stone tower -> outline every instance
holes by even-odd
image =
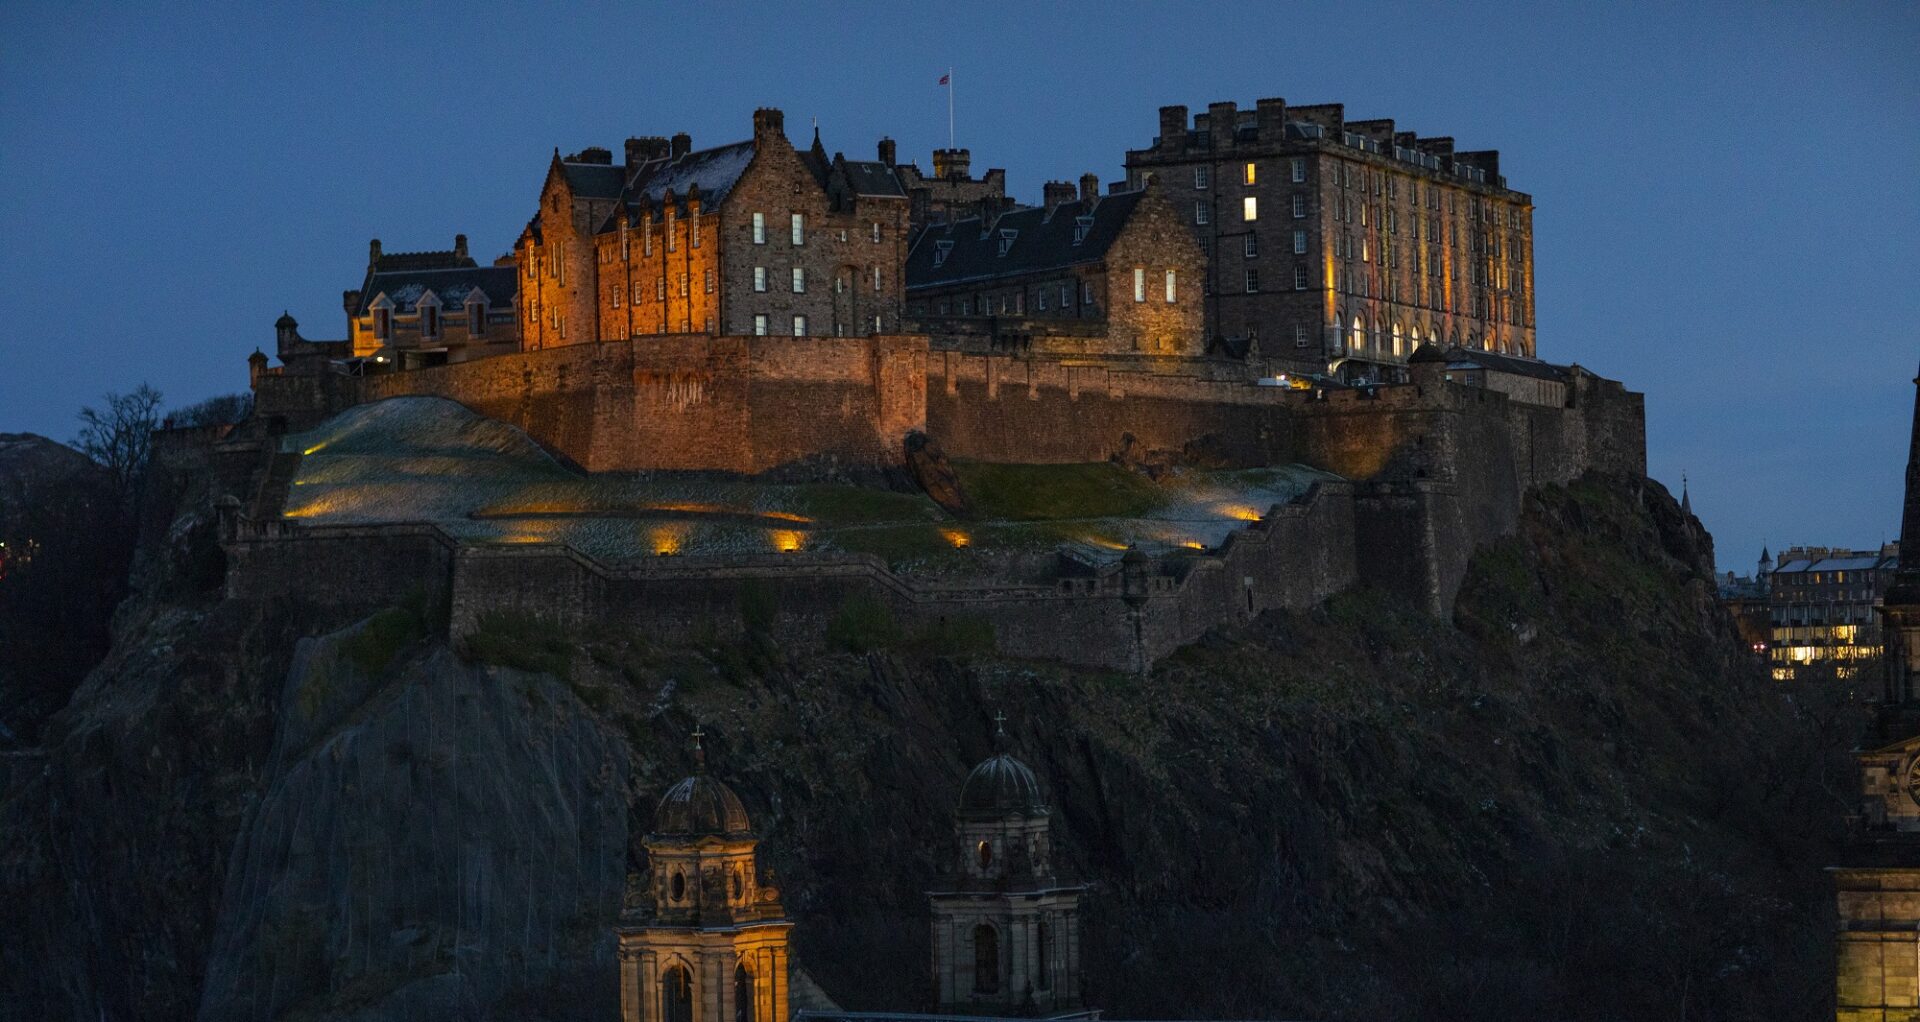
[[[1901,704],[1920,700],[1920,376],[1915,376],[1916,398],[1905,484],[1905,495],[1900,540],[1899,568],[1882,604],[1887,694],[1890,703]]]
[[[742,802],[728,786],[706,774],[700,731],[694,731],[695,772],[668,791],[658,807],[652,831],[643,839],[650,863],[649,880],[630,896],[617,933],[623,1021],[631,1022],[784,1022],[788,1017],[788,922],[775,887],[760,880],[756,864],[756,840]]]
[[[1051,859],[1050,816],[1031,768],[1005,751],[1004,717],[996,717],[996,754],[975,767],[964,784],[957,809],[949,873],[929,895],[932,913],[932,964],[938,1001],[942,1012],[1001,1014],[1069,1010],[1080,1006],[1080,901],[1086,887],[1056,876]]]

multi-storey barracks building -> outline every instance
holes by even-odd
[[[1281,99],[1261,99],[1251,111],[1217,102],[1189,122],[1186,106],[1161,107],[1159,137],[1125,157],[1129,182],[1137,187],[1153,174],[1177,200],[1212,266],[1206,319],[1217,336],[1255,340],[1266,358],[1294,358],[1303,370],[1354,361],[1353,374],[1392,372],[1422,341],[1530,357],[1535,354],[1531,196],[1507,188],[1496,151],[1455,152],[1453,139],[1402,132],[1391,119],[1347,121],[1341,103],[1290,107]]]

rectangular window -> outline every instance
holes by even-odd
[[[791,244],[795,246],[805,245],[805,219],[804,214],[798,213],[791,214],[790,231]]]
[[[1169,269],[1164,273],[1164,287],[1165,301],[1170,304],[1175,303],[1177,295],[1176,280],[1176,271]]]
[[[715,271],[710,268],[704,271],[704,292],[711,295],[715,290]]]
[[[767,268],[763,266],[754,266],[752,274],[752,289],[756,292],[766,292],[768,288],[768,275]]]
[[[1135,302],[1144,302],[1146,293],[1145,272],[1144,268],[1136,267],[1133,271],[1133,294]]]
[[[689,230],[690,246],[696,249],[701,248],[700,218],[696,214],[689,223]]]
[[[804,337],[808,336],[807,329],[807,317],[804,315],[795,315],[792,319],[792,335],[795,337]]]
[[[1206,189],[1210,187],[1210,172],[1208,167],[1204,166],[1194,167],[1193,179],[1195,189]]]
[[[621,306],[621,301],[624,289],[617,284],[610,286],[610,300],[613,307],[618,308]]]
[[[651,227],[651,218],[649,213],[649,218],[643,229],[643,257],[650,257],[653,253],[653,237]]]
[[[377,339],[385,340],[391,336],[391,313],[389,309],[383,308],[375,308],[373,317],[374,325],[374,334]]]
[[[1303,183],[1306,179],[1306,159],[1299,157],[1290,159],[1290,178],[1293,183]]]
[[[468,306],[468,324],[470,336],[475,337],[484,337],[487,332],[487,305],[475,303]]]
[[[878,244],[882,239],[882,226],[880,222],[873,222],[871,225],[871,241]]]
[[[1193,217],[1195,225],[1205,225],[1209,223],[1211,209],[1210,202],[1205,199],[1195,199]]]
[[[758,212],[751,214],[751,237],[752,243],[757,245],[766,243],[766,233],[765,214]]]
[[[1036,291],[1036,302],[1037,310],[1043,312],[1048,310],[1049,293],[1047,289],[1043,287]]]
[[[753,318],[753,332],[755,336],[763,336],[767,335],[768,329],[768,318],[767,314],[755,314]]]
[[[622,262],[628,262],[631,258],[631,253],[630,238],[627,232],[627,228],[623,225],[621,229],[621,242]]]
[[[1258,248],[1257,237],[1250,233],[1243,237],[1243,254],[1245,258],[1254,258],[1258,256]]]
[[[1303,230],[1295,230],[1292,237],[1293,243],[1293,253],[1297,255],[1305,254],[1307,250],[1307,232]]]
[[[1246,162],[1243,168],[1243,183],[1246,185],[1252,185],[1256,184],[1257,178],[1256,164],[1253,162]]]
[[[666,281],[664,277],[656,279],[656,302],[664,302],[666,298]]]
[[[1257,220],[1258,212],[1257,206],[1258,202],[1257,197],[1251,196],[1243,197],[1243,221],[1249,222]]]
[[[881,267],[875,264],[871,269],[873,292],[880,293],[883,288],[883,279]]]
[[[669,210],[665,222],[666,251],[673,252],[677,250],[677,218],[673,211]]]
[[[1082,286],[1082,305],[1091,306],[1094,300],[1093,287],[1091,281],[1083,281]]]
[[[794,267],[791,274],[791,291],[796,294],[805,293],[806,287],[805,269],[801,267]]]
[[[1295,192],[1292,196],[1292,216],[1297,219],[1305,218],[1307,214],[1306,207],[1306,195],[1302,192]]]
[[[1308,271],[1307,266],[1303,263],[1297,263],[1294,268],[1294,290],[1306,290],[1308,287]]]
[[[1308,331],[1304,325],[1296,325],[1295,330],[1295,344],[1296,348],[1305,348],[1309,346]]]
[[[1258,272],[1256,268],[1247,268],[1244,272],[1244,290],[1248,293],[1254,293],[1259,291]]]
[[[423,338],[432,339],[437,339],[439,332],[438,306],[426,306],[421,311],[421,330]]]
[[[690,274],[684,272],[680,275],[679,286],[679,296],[685,298],[689,296],[690,292]]]
[[[1070,285],[1066,284],[1061,284],[1059,294],[1059,305],[1062,310],[1068,310],[1072,304],[1071,297]]]

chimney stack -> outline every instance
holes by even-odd
[[[1090,207],[1099,199],[1099,180],[1096,174],[1086,173],[1079,178],[1080,192],[1080,199]]]
[[[1073,201],[1075,197],[1075,187],[1072,182],[1050,181],[1043,185],[1043,203],[1046,210],[1046,215],[1050,218],[1057,207],[1064,203]]]
[[[1185,105],[1160,106],[1159,149],[1166,152],[1177,152],[1185,148],[1188,120],[1188,111]]]
[[[897,153],[895,141],[888,137],[884,137],[878,142],[877,153],[878,161],[891,168],[897,165]]]
[[[757,108],[753,116],[753,136],[755,140],[769,139],[773,136],[779,136],[784,140],[784,114],[779,108]]]
[[[467,238],[464,233],[456,234],[453,252],[456,259],[464,260],[468,258],[468,247]]]
[[[670,144],[665,137],[652,136],[629,138],[625,141],[625,164],[631,169],[649,161],[667,156],[670,152]]]
[[[689,134],[685,132],[679,132],[672,136],[670,154],[676,160],[690,152],[691,146],[691,139]]]
[[[380,240],[376,238],[370,241],[369,250],[369,271],[376,269],[382,253],[382,248]]]
[[[935,149],[933,155],[934,177],[944,179],[965,179],[969,177],[970,169],[970,150],[965,148]]]
[[[1230,148],[1233,144],[1237,123],[1237,105],[1233,102],[1209,103],[1208,112],[1210,147],[1216,150]]]
[[[1283,98],[1265,98],[1256,101],[1256,126],[1257,137],[1262,141],[1283,141],[1285,137],[1286,104]]]

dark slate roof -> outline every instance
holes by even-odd
[[[862,196],[881,196],[904,197],[905,193],[893,169],[881,162],[845,160],[842,164],[849,184],[854,194]]]
[[[519,276],[516,267],[510,266],[469,267],[376,273],[367,278],[355,316],[366,314],[374,300],[384,293],[393,302],[397,313],[406,314],[413,312],[415,302],[431,289],[445,308],[454,309],[464,306],[468,295],[476,286],[484,293],[492,307],[501,308],[511,304],[517,296]]]
[[[755,143],[750,140],[691,152],[676,159],[653,160],[643,164],[619,196],[626,211],[629,224],[638,224],[645,209],[659,210],[668,192],[672,193],[676,202],[684,202],[690,190],[697,186],[703,211],[715,209],[724,201],[755,155]],[[617,213],[598,229],[602,232],[618,228]]]
[[[625,168],[609,164],[564,162],[562,166],[568,185],[576,197],[609,199],[618,197],[621,193],[625,178]]]
[[[1009,211],[994,219],[984,232],[979,217],[928,227],[918,236],[906,262],[907,289],[952,285],[1045,271],[1102,260],[1138,205],[1144,190],[1111,193],[1091,204],[1092,223],[1085,239],[1077,245],[1073,242],[1078,218],[1088,214],[1088,204],[1080,200],[1060,204],[1049,218],[1045,208],[1029,207]],[[1003,230],[1018,232],[1005,257],[998,254]],[[951,250],[941,265],[935,267],[935,253],[942,243],[951,243]]]
[[[974,768],[964,784],[957,811],[964,816],[997,817],[1009,814],[1040,815],[1047,812],[1033,771],[1013,756],[1002,752],[984,761]]]
[[[1468,363],[1486,370],[1564,383],[1571,374],[1570,368],[1535,359],[1509,355],[1477,349],[1455,346],[1446,353],[1447,362],[1456,366],[1462,363]]]
[[[1851,570],[1860,571],[1898,568],[1897,558],[1883,557],[1873,552],[1862,552],[1855,556],[1841,557],[1823,557],[1816,560],[1801,558],[1783,564],[1773,572],[1775,576],[1801,573]]]
[[[403,271],[473,267],[477,264],[468,256],[461,255],[452,250],[435,251],[382,253],[373,268],[376,273]]]
[[[702,772],[684,779],[666,793],[657,810],[652,833],[665,836],[701,836],[708,835],[739,836],[751,834],[750,820],[742,802],[727,785]]]

